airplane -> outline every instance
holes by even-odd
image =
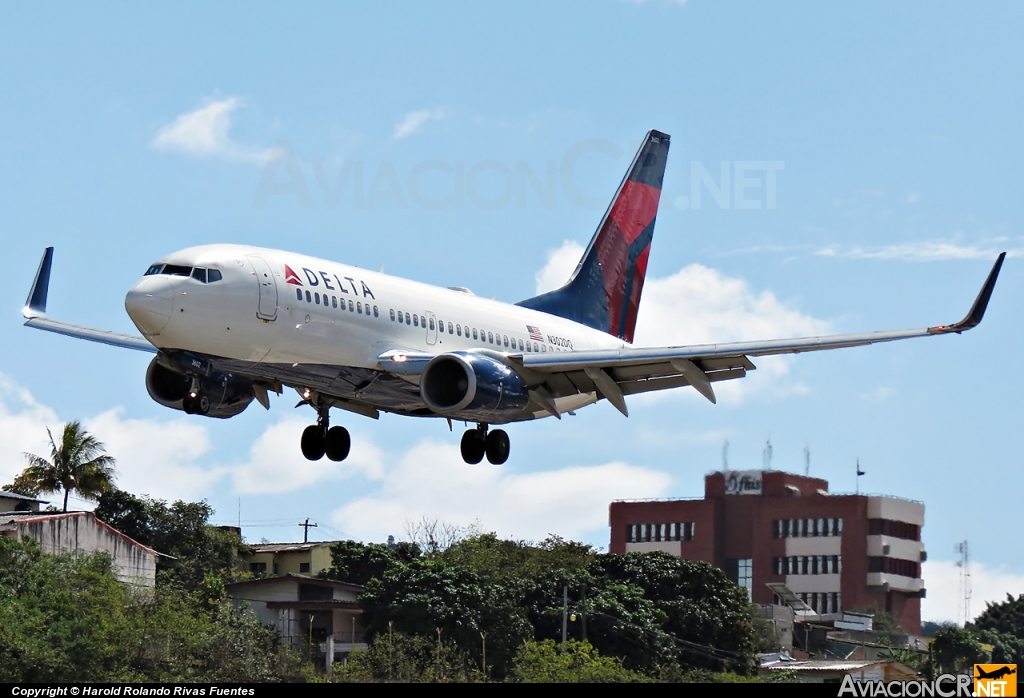
[[[318,417],[302,434],[300,448],[306,459],[344,461],[352,443],[347,429],[329,424],[331,407],[375,419],[382,413],[439,418],[477,424],[463,433],[460,452],[466,463],[504,464],[510,455],[510,438],[500,425],[567,414],[604,399],[628,417],[626,396],[688,385],[715,404],[714,383],[745,377],[757,357],[824,350],[967,331],[981,323],[1005,256],[1000,254],[968,314],[958,323],[909,330],[671,347],[632,346],[670,142],[669,134],[648,131],[573,274],[561,288],[512,304],[479,297],[463,287],[441,288],[291,252],[236,245],[216,244],[180,250],[153,262],[125,297],[125,308],[142,337],[94,329],[50,319],[45,312],[54,248],[46,248],[23,311],[28,326],[86,340],[155,354],[144,376],[149,395],[159,404],[191,414],[225,418],[240,414],[253,400],[270,409],[269,393],[293,387]]]

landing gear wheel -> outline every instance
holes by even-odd
[[[187,414],[196,414],[197,410],[196,400],[190,395],[186,395],[182,401],[182,410]]]
[[[301,440],[301,450],[305,458],[309,460],[314,461],[322,459],[325,454],[326,446],[326,438],[325,431],[320,425],[309,425],[303,432]]]
[[[342,461],[348,456],[351,445],[351,439],[347,429],[340,426],[330,427],[326,434],[325,449],[326,456],[329,460],[337,462]]]
[[[498,465],[504,464],[508,459],[510,452],[510,441],[506,432],[502,430],[498,429],[488,433],[485,441],[486,455],[488,460],[491,464]]]
[[[461,441],[461,451],[464,461],[468,464],[477,464],[482,461],[486,450],[486,438],[484,433],[478,429],[469,429],[464,434]]]

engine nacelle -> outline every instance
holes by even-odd
[[[529,402],[528,386],[518,373],[500,361],[484,355],[466,352],[454,352],[439,355],[431,360],[423,372],[420,383],[421,396],[429,408],[440,414],[454,418],[478,421],[507,421],[522,412]]]
[[[209,376],[200,377],[201,389],[210,399],[210,409],[207,416],[222,418],[232,417],[242,412],[256,398],[252,383],[249,379],[236,376],[230,373],[212,371]],[[146,378],[147,391],[153,400],[162,405],[174,409],[183,410],[183,400],[190,390],[192,378],[166,365],[155,357],[147,369]]]

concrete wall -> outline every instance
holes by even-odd
[[[157,554],[96,519],[91,511],[43,516],[22,521],[14,520],[14,525],[19,535],[37,540],[45,552],[53,554],[64,553],[85,554],[101,551],[111,555],[117,576],[120,581],[140,587],[152,588],[155,584]]]

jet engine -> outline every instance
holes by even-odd
[[[485,422],[506,421],[521,413],[529,402],[528,386],[518,373],[500,361],[484,355],[467,352],[454,352],[439,355],[432,359],[423,371],[420,382],[421,396],[429,408],[438,413],[454,418]]]
[[[205,416],[221,418],[232,417],[242,412],[256,398],[252,383],[249,379],[224,372],[211,371],[209,376],[199,377],[199,394],[208,399],[209,409]],[[157,356],[149,365],[146,375],[146,385],[148,393],[155,402],[170,408],[185,411],[184,401],[189,395],[192,384],[192,377],[165,365]]]

